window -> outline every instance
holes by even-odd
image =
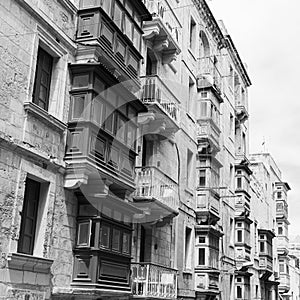
[[[234,118],[232,114],[230,112],[230,136],[234,135],[233,134],[234,126]]]
[[[261,242],[259,243],[260,247],[260,252],[263,253],[265,252],[265,242]]]
[[[281,192],[277,192],[277,198],[280,199],[282,198],[282,192],[280,191]]]
[[[240,189],[242,188],[242,178],[241,177],[237,177],[237,188]]]
[[[196,24],[193,18],[191,18],[190,25],[190,31],[189,42],[189,46],[192,51],[195,51],[196,33]]]
[[[198,259],[198,265],[205,265],[205,248],[199,248],[198,251],[199,258]]]
[[[191,256],[192,248],[192,244],[191,246],[192,241],[192,237],[191,239],[192,233],[192,229],[187,227],[186,226],[185,235],[185,268],[187,269],[191,269],[192,265],[192,260],[191,262],[192,254]]]
[[[206,169],[200,169],[199,172],[199,186],[201,187],[205,187],[206,185]]]
[[[237,230],[237,242],[243,242],[243,231],[241,230]]]
[[[23,206],[20,233],[18,247],[18,252],[27,254],[32,255],[33,253],[35,237],[37,221],[40,194],[41,184],[38,182],[27,177],[25,188],[25,194]]]
[[[285,264],[281,263],[279,265],[279,271],[280,273],[284,273],[285,271],[284,265]]]
[[[53,61],[53,57],[50,55],[39,46],[37,57],[35,80],[33,92],[33,102],[45,110],[48,110],[49,104],[50,87]]]
[[[242,298],[242,287],[238,285],[236,288],[236,290],[237,298],[240,299]]]
[[[283,227],[282,226],[278,226],[278,235],[283,235]]]
[[[192,180],[193,176],[192,171],[192,165],[193,155],[192,150],[191,152],[188,148],[187,153],[187,172],[186,176],[187,180],[187,187],[192,187]]]
[[[205,243],[206,241],[206,240],[205,236],[199,236],[198,242],[201,243]]]
[[[192,113],[194,113],[194,91],[195,85],[194,81],[190,78],[189,79],[189,93],[187,107],[187,112]]]

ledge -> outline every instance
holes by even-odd
[[[8,253],[8,258],[7,265],[9,269],[12,269],[26,271],[31,271],[41,273],[49,273],[53,262],[53,260],[29,255],[20,253],[10,253],[9,255]]]
[[[28,102],[24,103],[24,109],[26,113],[30,113],[40,120],[42,122],[47,125],[51,127],[55,130],[61,133],[67,128],[66,124],[50,114],[46,111],[41,108],[37,105],[31,102]]]

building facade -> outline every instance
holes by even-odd
[[[290,186],[282,181],[280,172],[269,155],[249,155],[248,89],[251,84],[247,71],[224,24],[216,21],[205,0],[22,0],[8,0],[0,4],[0,64],[1,68],[0,109],[0,214],[1,259],[0,276],[0,299],[59,299],[185,299],[212,300],[255,299],[276,300],[290,291],[289,271],[287,195]]]

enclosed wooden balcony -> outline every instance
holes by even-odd
[[[248,119],[249,115],[248,110],[248,104],[246,92],[245,92],[239,85],[235,87],[234,95],[235,97],[235,110],[237,119],[241,122],[243,122]]]
[[[280,279],[279,292],[283,293],[287,293],[290,289],[291,285],[290,280],[290,275],[286,273],[280,273]]]
[[[220,151],[220,130],[213,119],[211,118],[206,118],[208,119],[203,119],[200,121],[198,121],[197,130],[198,152],[200,153],[204,152],[206,154],[211,154],[216,153]]]
[[[288,218],[288,206],[286,202],[284,201],[276,201],[276,218],[279,219],[284,219]]]
[[[150,118],[151,120],[147,127],[145,134],[158,133],[162,134],[170,132],[176,132],[179,128],[179,101],[173,93],[158,75],[154,75],[150,76],[141,77],[142,89],[140,98],[143,103],[148,107],[148,113],[140,114],[139,117],[142,124],[145,123],[143,119],[147,119],[149,113],[153,115]]]
[[[236,216],[244,215],[246,213],[250,214],[250,199],[244,195],[239,195],[237,194],[235,198],[235,212]]]
[[[215,57],[203,57],[199,59],[198,68],[199,72],[198,79],[197,83],[198,89],[204,89],[211,88],[217,93],[215,94],[221,95],[223,88],[222,76],[217,66],[217,61]],[[221,97],[219,97],[219,101],[221,102],[223,101]]]
[[[133,298],[136,299],[177,299],[177,270],[170,268],[158,265],[151,263],[131,263],[131,278]]]
[[[197,217],[201,219],[206,217],[210,219],[213,222],[217,222],[220,218],[220,197],[218,193],[215,190],[211,189],[198,188],[197,195],[197,204],[196,211]]]
[[[277,249],[278,255],[287,255],[289,252],[289,240],[287,236],[279,235],[277,237]]]
[[[167,216],[173,215],[173,216],[178,214],[179,202],[179,192],[178,183],[169,177],[158,168],[148,166],[150,167],[136,167],[136,190],[133,197],[137,207],[146,211],[152,221],[155,219],[160,219]],[[145,220],[147,220],[147,215]]]
[[[153,45],[152,49],[156,52],[161,54],[162,60],[164,64],[169,63],[176,59],[176,56],[181,52],[179,44],[179,37],[180,31],[181,26],[175,14],[170,8],[168,3],[164,0],[143,0],[144,4],[152,15],[152,20],[147,21],[143,23],[144,39],[151,41]]]

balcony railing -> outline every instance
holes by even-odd
[[[216,64],[213,59],[213,57],[202,57],[204,58],[199,58],[199,74],[198,87],[200,88],[204,88],[212,86],[216,88],[219,92],[222,92],[222,76],[216,65]]]
[[[157,265],[150,263],[132,263],[131,265],[132,275],[131,279],[132,285],[133,298],[155,297],[155,299],[177,299],[177,270]]]
[[[178,22],[174,13],[169,7],[166,1],[160,0],[143,0],[144,3],[147,8],[154,18],[160,18],[162,22],[168,30],[173,39],[178,43],[179,41],[179,34],[178,30],[179,26]]]
[[[135,197],[146,198],[152,198],[156,199],[166,206],[174,210],[178,210],[179,201],[178,192],[179,194],[178,184],[156,167],[136,167],[136,186]]]
[[[179,112],[178,101],[174,95],[158,76],[153,76],[141,77],[142,86],[141,99],[145,104],[155,104],[167,115],[175,122],[178,123],[179,119]]]

